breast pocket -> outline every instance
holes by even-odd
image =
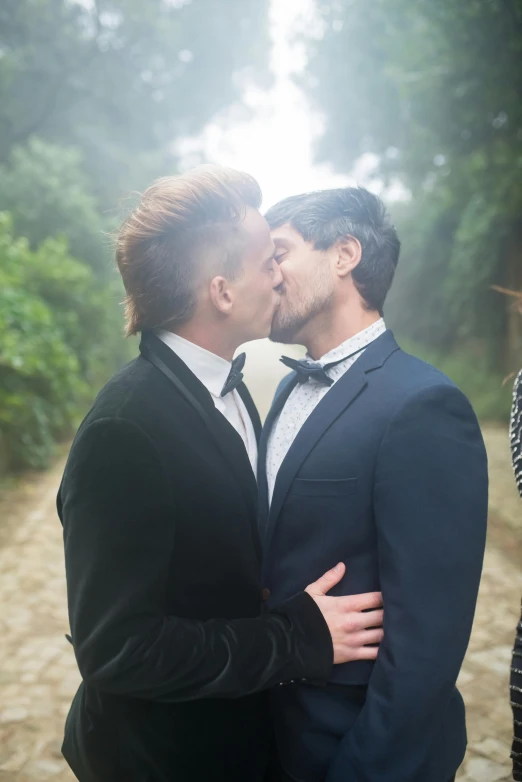
[[[290,573],[294,568],[301,573],[303,584],[309,583],[304,578],[304,574],[321,574],[340,561],[347,561],[347,552],[353,551],[353,538],[360,534],[358,525],[354,522],[359,512],[360,491],[358,487],[359,479],[355,477],[346,478],[314,479],[296,478],[293,482],[275,531],[278,548],[277,561],[283,573]]]
[[[291,493],[297,496],[325,498],[328,497],[341,497],[355,494],[357,490],[358,478],[329,479],[310,479],[296,478],[292,484]]]

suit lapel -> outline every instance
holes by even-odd
[[[271,430],[286,402],[290,394],[297,384],[297,376],[295,372],[288,376],[288,381],[275,398],[273,402],[263,427],[259,444],[258,463],[258,481],[259,503],[259,524],[261,536],[264,537],[266,530],[269,510],[268,503],[268,490],[266,468],[266,463],[268,443]]]
[[[263,544],[266,552],[270,543],[278,517],[291,485],[301,466],[319,440],[338,418],[364,391],[368,383],[367,374],[382,366],[391,353],[399,349],[391,331],[388,330],[370,345],[361,356],[332,387],[319,403],[302,426],[284,459],[278,473],[266,526]],[[268,417],[261,440],[265,443],[263,467],[266,461],[266,444],[276,415],[281,411],[288,396],[288,393],[278,406],[277,413]],[[266,469],[262,469],[264,474],[266,484]]]
[[[209,392],[187,366],[170,348],[151,332],[145,332],[142,337],[140,348],[141,355],[162,372],[171,383],[176,391],[198,412],[215,444],[234,475],[250,510],[255,514],[257,503],[257,484],[243,440],[234,428],[216,408]],[[255,408],[250,399],[250,406]]]
[[[262,427],[258,411],[250,394],[245,384],[242,383],[236,388],[246,408],[252,422],[257,442],[259,443]]]

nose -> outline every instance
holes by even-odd
[[[279,265],[275,264],[274,272],[273,274],[272,285],[273,289],[276,289],[283,281],[283,276]]]

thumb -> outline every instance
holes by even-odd
[[[324,595],[338,583],[344,576],[346,569],[345,565],[341,562],[321,576],[317,581],[307,586],[308,587],[304,590],[311,595]]]

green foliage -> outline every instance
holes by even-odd
[[[1,0],[0,5],[0,210],[11,214],[0,219],[0,463],[6,452],[13,467],[45,465],[56,440],[69,431],[82,407],[128,353],[121,335],[121,286],[111,281],[107,235],[119,215],[118,201],[130,191],[141,190],[156,177],[176,172],[175,141],[181,136],[199,132],[214,114],[240,97],[245,74],[258,81],[268,80],[268,0],[24,0]]]
[[[522,0],[473,0],[463,3],[458,0],[421,0],[413,4],[407,0],[354,0],[348,3],[322,1],[318,5],[324,35],[310,45],[310,67],[304,82],[310,94],[326,113],[329,120],[321,144],[321,153],[342,168],[349,167],[361,152],[370,151],[383,156],[381,172],[399,172],[414,189],[431,175],[439,179],[448,174],[454,163],[475,169],[474,173],[491,186],[501,181],[491,175],[493,170],[502,168],[507,174],[520,153],[519,134],[522,127],[522,106],[519,99],[522,46]]]
[[[362,152],[370,152],[379,157],[375,177],[386,182],[398,178],[413,194],[409,206],[392,207],[403,244],[400,268],[389,307],[390,321],[397,329],[430,348],[445,352],[466,348],[472,339],[476,356],[492,370],[510,372],[521,360],[505,300],[490,291],[493,284],[514,288],[522,287],[522,239],[520,223],[522,196],[522,0],[451,0],[408,2],[404,0],[354,0],[349,3],[321,1],[317,4],[323,33],[309,42],[310,66],[302,81],[314,103],[326,115],[325,132],[320,142],[318,156],[347,171]]]
[[[33,249],[47,237],[61,235],[66,238],[72,254],[87,263],[101,273],[106,273],[111,264],[108,243],[105,238],[110,223],[101,216],[96,200],[90,192],[90,184],[83,170],[81,155],[78,150],[61,147],[45,142],[37,138],[31,138],[26,146],[18,146],[12,149],[7,165],[0,166],[0,210],[12,213],[16,234],[28,238]]]
[[[0,213],[0,410],[0,434],[10,456],[11,467],[18,468],[26,465],[44,467],[52,453],[55,440],[67,434],[102,379],[112,367],[116,354],[122,352],[115,341],[123,341],[115,320],[114,293],[97,283],[89,269],[69,256],[64,239],[47,239],[33,253],[26,239],[13,239],[10,217]]]
[[[388,299],[386,309],[387,319],[395,329],[431,349],[451,351],[472,342],[477,359],[502,372],[504,352],[499,354],[498,345],[502,344],[505,327],[505,311],[503,299],[490,287],[504,277],[502,266],[503,248],[509,229],[509,221],[496,204],[489,203],[480,192],[472,197],[459,214],[455,208],[451,191],[439,188],[436,193],[423,194],[406,208],[391,208],[403,244],[397,276]]]
[[[97,196],[103,208],[114,209],[116,200],[130,189],[140,189],[160,174],[170,173],[176,167],[171,145],[178,137],[198,132],[214,114],[240,96],[241,72],[262,79],[267,79],[268,21],[268,0],[99,0],[90,3],[71,0],[4,0],[0,5],[0,160],[6,160],[11,150],[35,134],[48,141],[81,150]]]

